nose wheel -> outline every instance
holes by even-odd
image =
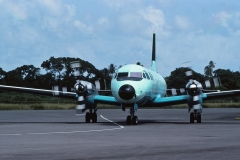
[[[132,106],[130,110],[130,114],[131,115],[127,116],[126,121],[127,125],[132,125],[130,124],[137,125],[138,123],[138,117],[134,115],[135,113],[134,109]]]
[[[96,110],[95,108],[94,113],[91,109],[89,113],[88,111],[85,116],[85,121],[86,123],[90,123],[91,119],[92,121],[92,123],[97,123],[97,115]]]
[[[194,123],[194,119],[195,121],[196,119],[197,123],[201,123],[201,113],[198,112],[198,114],[195,110],[195,112],[191,112],[190,115],[190,123]]]

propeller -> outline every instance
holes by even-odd
[[[86,108],[85,99],[86,94],[87,90],[86,86],[83,84],[81,82],[79,78],[80,76],[80,71],[79,71],[81,66],[80,61],[74,61],[70,62],[70,67],[75,71],[73,72],[76,79],[76,84],[74,86],[74,90],[76,93],[76,95],[77,99],[78,99],[76,108],[77,112],[80,110],[82,111],[83,110]]]
[[[88,90],[94,90],[94,87],[92,83],[85,81],[80,80],[80,68],[81,66],[80,61],[72,61],[74,62],[70,62],[70,66],[74,71],[74,75],[76,79],[76,83],[73,90],[75,91],[77,99],[78,99],[76,108],[77,112],[78,115],[79,111],[82,112],[88,108],[86,105],[86,97],[88,94]],[[95,87],[100,89],[100,84],[99,80],[96,80],[95,83],[97,87]]]
[[[188,96],[187,98],[187,102],[189,107],[190,117],[190,122],[193,123],[195,118],[198,121],[196,122],[201,123],[202,104],[202,93],[205,92],[213,92],[216,90],[206,90],[202,88],[211,88],[211,86],[214,86],[216,88],[220,86],[221,84],[220,78],[218,77],[214,77],[208,80],[207,80],[202,84],[196,80],[195,81],[191,70],[190,70],[185,73],[188,78],[188,82],[186,85],[186,92]]]
[[[220,77],[216,76],[217,77],[211,77],[211,78],[207,80],[202,83],[201,83],[196,80],[194,80],[193,72],[189,67],[189,70],[185,72],[186,77],[188,77],[188,84],[189,82],[192,83],[197,84],[197,87],[200,87],[203,93],[212,92],[216,92],[220,90],[216,90],[216,88],[218,88],[221,86],[221,82]],[[189,86],[184,87],[186,88],[175,89],[177,88],[172,88],[167,90],[167,95],[170,95],[174,96],[178,95],[182,95],[186,94],[186,91]],[[215,89],[211,89],[211,88],[215,88]]]

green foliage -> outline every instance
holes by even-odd
[[[213,69],[214,67],[215,69],[215,63],[212,61],[210,61],[208,65],[208,67],[207,65],[204,69],[204,73],[206,77],[212,77]]]
[[[240,73],[238,72],[233,72],[228,69],[227,70],[223,69],[218,69],[214,71],[214,76],[219,76],[221,80],[222,88],[224,90],[229,90],[240,89]]]
[[[171,72],[170,76],[165,78],[168,88],[184,88],[188,82],[188,78],[185,74],[186,71],[189,71],[189,68],[180,67],[182,68],[177,68],[173,71]],[[200,82],[204,82],[205,79],[204,76],[194,71],[193,72],[192,70],[194,79]]]

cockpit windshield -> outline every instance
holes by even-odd
[[[142,78],[142,72],[130,72],[130,77],[135,77]]]
[[[128,72],[119,72],[117,75],[118,79],[120,77],[128,77]]]
[[[128,72],[130,73],[126,72],[119,72],[117,75],[117,79],[118,81],[129,80],[139,81],[142,80],[142,72]]]

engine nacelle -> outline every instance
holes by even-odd
[[[81,95],[87,94],[88,92],[88,90],[96,90],[96,89],[95,85],[94,87],[92,83],[85,81],[77,81],[77,82],[74,86],[75,91],[78,95],[82,94]]]
[[[193,110],[202,112],[202,91],[203,89],[201,83],[197,82],[199,81],[193,80],[189,80],[189,81],[186,86],[186,91],[188,96],[187,101],[189,107],[189,111],[193,109]]]

